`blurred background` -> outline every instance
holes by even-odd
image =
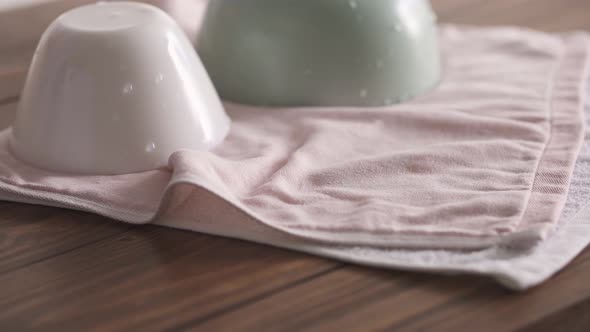
[[[39,38],[50,23],[62,13],[72,8],[87,4],[96,3],[96,0],[0,0],[0,101],[10,96],[18,95],[20,87],[24,81],[25,75]],[[149,3],[158,6],[173,16],[191,38],[195,35],[199,18],[203,14],[205,6],[208,0],[142,0],[137,2]],[[9,85],[1,83],[3,81],[13,82]]]
[[[441,21],[465,24],[490,25],[525,25],[531,28],[548,31],[559,31],[575,29],[590,30],[590,0],[584,0],[461,0],[430,0]],[[18,94],[21,84],[10,84],[10,87],[3,85],[2,81],[23,82],[28,65],[40,36],[49,24],[58,16],[69,9],[82,5],[97,2],[96,0],[0,0],[0,99]],[[197,33],[199,18],[204,12],[208,0],[141,0],[137,2],[151,3],[165,10],[178,22],[191,38]]]

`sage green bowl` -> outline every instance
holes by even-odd
[[[224,99],[239,103],[274,106],[374,106],[394,104],[424,93],[436,85],[440,77],[440,56],[437,39],[436,18],[427,0],[213,0],[209,4],[197,44],[198,51],[218,91]]]

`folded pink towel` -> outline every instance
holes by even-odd
[[[30,167],[13,158],[6,144],[7,131],[0,134],[0,197],[7,199],[78,208],[134,223],[156,222],[170,226],[254,240],[339,257],[319,247],[332,245],[378,247],[468,249],[497,246],[530,247],[547,236],[556,224],[565,201],[572,172],[583,137],[582,93],[588,65],[588,38],[582,34],[555,36],[520,29],[502,28],[491,29],[446,27],[441,31],[446,71],[441,85],[428,95],[402,105],[378,108],[294,108],[272,109],[227,105],[227,111],[234,121],[232,131],[225,143],[213,152],[179,151],[170,157],[169,169],[117,176],[76,176],[45,171]],[[371,257],[354,261],[378,264]]]

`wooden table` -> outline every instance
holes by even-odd
[[[134,227],[89,214],[61,209],[0,202],[0,331],[179,331],[190,330],[213,331],[469,331],[590,331],[590,249],[586,251],[562,272],[542,286],[525,293],[511,293],[485,278],[464,276],[454,277],[381,270],[355,266],[298,253],[240,241],[150,226]],[[442,21],[476,24],[517,24],[545,30],[590,29],[590,0],[434,0]],[[16,96],[4,96],[1,107],[8,107],[16,101]]]

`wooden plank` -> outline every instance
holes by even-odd
[[[435,276],[413,273],[390,272],[351,267],[338,270],[282,291],[205,321],[195,321],[186,328],[202,331],[396,331],[511,331],[519,329],[552,331],[549,327],[559,325],[567,316],[568,326],[579,327],[590,322],[589,315],[576,316],[590,310],[590,291],[586,282],[590,277],[590,251],[586,251],[563,272],[546,284],[526,293],[513,293],[486,279],[466,276]]]
[[[2,100],[0,100],[0,130],[6,129],[11,125],[15,118],[16,114],[16,109],[17,105],[15,101],[18,98],[8,98],[3,101],[7,102],[4,105]]]
[[[26,76],[26,67],[12,67],[10,68],[0,68],[0,105],[5,105],[14,103],[18,101],[18,96],[20,93],[24,84]]]
[[[126,231],[131,226],[109,220],[102,217],[86,213],[61,209],[5,202],[1,205],[0,230],[0,275],[24,266],[45,260],[95,242]]]
[[[339,268],[342,264],[309,256],[249,243],[152,226],[136,227],[127,233],[110,238],[0,276],[2,291],[0,298],[0,331],[13,331],[36,329],[46,331],[157,331],[175,327],[191,321],[219,315],[225,311],[276,292],[289,285],[307,280]]]
[[[463,24],[484,25],[518,25],[546,31],[563,31],[575,29],[581,29],[590,30],[590,1],[582,0],[563,0],[559,1],[543,0],[514,0],[492,1],[466,0],[453,0],[451,4],[447,4],[447,0],[432,0],[433,7],[439,15],[442,22],[450,22]]]
[[[435,276],[425,274],[382,271],[357,267],[349,267],[331,273],[265,298],[255,303],[250,303],[236,310],[204,322],[197,322],[190,326],[190,330],[208,331],[374,331],[385,329],[393,323],[408,318],[449,302],[449,300],[471,292],[484,285],[500,288],[484,278]]]
[[[521,332],[553,332],[557,331],[564,332],[571,332],[588,331],[590,327],[590,316],[588,313],[590,310],[590,298],[588,298],[583,301],[571,306],[566,309],[545,317],[518,331]]]
[[[397,329],[405,331],[426,331],[434,329],[438,331],[479,331],[483,332],[508,331],[523,329],[546,317],[561,315],[572,307],[579,306],[583,307],[586,312],[590,310],[590,290],[586,282],[590,277],[590,251],[587,250],[567,268],[547,283],[525,293],[512,293],[493,287],[485,287],[461,297],[456,300],[440,306],[404,321],[395,324],[389,327],[393,330]],[[584,319],[582,316],[576,319]]]

